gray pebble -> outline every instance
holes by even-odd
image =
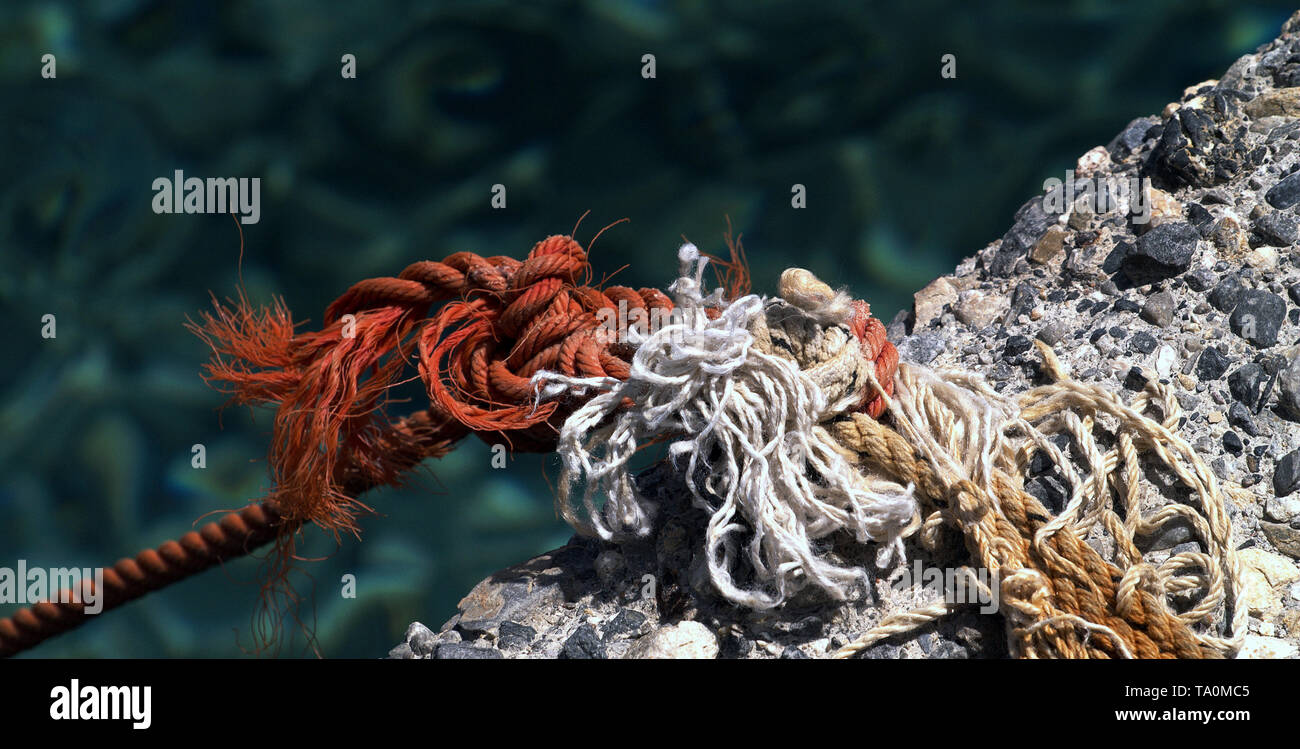
[[[619,613],[604,626],[604,638],[609,639],[610,637],[627,634],[635,635],[640,632],[647,619],[644,614],[624,607]]]
[[[417,659],[421,657],[415,654],[408,643],[403,642],[390,650],[388,654],[388,659]]]
[[[1286,247],[1296,243],[1297,239],[1300,235],[1300,228],[1297,224],[1295,217],[1285,212],[1271,212],[1255,220],[1254,229],[1257,235],[1269,246],[1280,247]]]
[[[1210,304],[1222,312],[1228,313],[1234,309],[1240,299],[1243,289],[1239,276],[1232,275],[1223,278],[1208,295],[1208,300]]]
[[[1268,541],[1281,552],[1294,558],[1300,558],[1300,531],[1288,524],[1261,522],[1259,525]]]
[[[1152,336],[1144,331],[1140,331],[1129,338],[1129,346],[1132,351],[1142,354],[1149,354],[1154,351],[1159,342]]]
[[[1228,413],[1228,422],[1233,427],[1239,429],[1248,435],[1253,437],[1259,435],[1259,431],[1250,413],[1242,403],[1234,401],[1230,407]]]
[[[1229,389],[1233,397],[1247,408],[1254,412],[1258,412],[1263,403],[1269,378],[1260,365],[1250,362],[1235,370],[1228,378]]]
[[[1296,354],[1290,361],[1289,365],[1279,371],[1276,382],[1278,392],[1279,404],[1283,411],[1295,418],[1300,419],[1300,354]]]
[[[1196,369],[1199,379],[1206,381],[1216,380],[1223,376],[1230,364],[1230,360],[1213,347],[1208,347],[1203,350],[1196,363]]]
[[[1175,303],[1172,295],[1167,292],[1162,292],[1149,296],[1140,314],[1143,319],[1158,327],[1167,327],[1172,321],[1175,309]]]
[[[583,624],[567,639],[563,647],[560,657],[567,659],[603,659],[607,657],[604,645],[597,635],[594,629],[589,624]]]
[[[900,658],[900,646],[887,643],[879,643],[861,652],[858,657],[866,659],[887,659],[891,660]]]
[[[1230,317],[1230,324],[1233,332],[1242,337],[1258,348],[1267,348],[1276,344],[1281,326],[1285,320],[1286,304],[1283,299],[1275,294],[1261,290],[1249,290],[1244,292]]]
[[[1203,268],[1199,268],[1188,272],[1184,277],[1187,286],[1194,291],[1201,292],[1212,287],[1216,283],[1217,279],[1214,273],[1207,269]]]
[[[414,654],[420,657],[428,657],[433,653],[436,635],[428,628],[420,622],[413,622],[408,628],[404,639]]]
[[[1195,534],[1193,527],[1184,519],[1180,517],[1171,520],[1159,528],[1153,536],[1142,539],[1138,539],[1139,547],[1146,551],[1155,551],[1173,548],[1178,545],[1194,540]]]
[[[928,364],[947,348],[947,339],[941,335],[929,333],[921,333],[903,338],[897,345],[900,358],[920,364]]]
[[[1045,325],[1038,331],[1037,338],[1050,346],[1054,346],[1062,340],[1068,332],[1067,327],[1061,322],[1055,321]]]
[[[1120,266],[1126,276],[1136,284],[1144,284],[1175,276],[1188,269],[1195,254],[1201,235],[1193,226],[1185,222],[1166,222],[1155,227],[1141,236],[1121,261]]]
[[[536,637],[536,630],[531,627],[511,621],[506,621],[501,623],[498,634],[498,642],[502,648],[523,649],[528,647]]]
[[[1294,497],[1273,497],[1266,500],[1264,511],[1265,517],[1275,522],[1282,523],[1287,523],[1296,518],[1300,518],[1300,498]]]
[[[1289,453],[1275,463],[1273,482],[1275,494],[1279,497],[1284,497],[1300,489],[1300,449]]]
[[[478,659],[503,659],[502,653],[494,648],[477,646],[463,642],[456,643],[444,643],[437,646],[434,652],[434,659],[447,660]]]

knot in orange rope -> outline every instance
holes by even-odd
[[[352,286],[327,309],[322,330],[294,334],[290,314],[278,300],[270,309],[253,310],[241,293],[234,310],[218,304],[194,329],[214,349],[204,377],[231,393],[236,403],[274,405],[276,413],[270,459],[275,487],[270,497],[290,526],[309,520],[332,531],[355,530],[358,488],[399,483],[402,475],[425,457],[444,455],[458,439],[472,432],[490,442],[505,441],[518,451],[553,450],[558,425],[581,399],[537,403],[530,378],[542,369],[572,376],[626,379],[634,349],[625,336],[628,321],[663,319],[674,304],[661,290],[620,286],[592,287],[587,252],[570,236],[550,236],[535,245],[525,260],[458,252],[441,261],[414,262],[395,277],[366,279]],[[855,302],[850,325],[886,394],[890,394],[899,356],[865,302]],[[412,350],[430,405],[412,417],[391,420],[383,415],[390,389],[404,381]],[[728,270],[731,299],[749,290],[742,251],[734,242],[732,263],[719,263]],[[884,399],[873,391],[860,408],[876,418],[884,411]]]

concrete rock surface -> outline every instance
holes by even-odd
[[[914,309],[901,314],[888,328],[903,357],[933,367],[978,372],[998,391],[1013,395],[1036,384],[1035,338],[1050,342],[1075,379],[1131,394],[1150,377],[1172,384],[1185,414],[1180,433],[1201,453],[1219,479],[1248,578],[1243,603],[1253,612],[1243,657],[1294,658],[1300,645],[1300,596],[1292,595],[1300,549],[1300,519],[1282,499],[1300,489],[1300,360],[1300,221],[1300,90],[1287,86],[1300,53],[1300,33],[1287,33],[1234,63],[1220,79],[1191,86],[1159,116],[1136,119],[1113,142],[1083,154],[1076,175],[1091,175],[1097,191],[1113,195],[1136,180],[1150,179],[1147,214],[1139,204],[1104,206],[1048,194],[1033,197],[1017,213],[1008,232],[917,293]],[[777,611],[755,612],[729,605],[712,590],[700,557],[705,516],[692,506],[681,476],[662,462],[638,477],[639,486],[660,505],[654,534],[617,545],[575,537],[563,548],[494,574],[474,587],[438,633],[414,624],[391,657],[630,658],[823,658],[893,612],[935,602],[925,588],[897,586],[879,569],[861,599],[839,604],[802,594]],[[906,637],[883,641],[860,655],[867,658],[994,658],[1007,656],[1002,618],[970,607]],[[1178,552],[1201,550],[1192,535],[1170,525],[1158,538],[1140,539],[1149,562]],[[940,555],[923,551],[912,538],[907,546],[909,564],[954,568],[968,562],[964,545],[955,536]],[[833,536],[831,554],[872,571],[875,550]],[[1048,507],[1063,488],[1044,480],[1033,488]]]

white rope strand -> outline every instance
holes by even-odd
[[[815,542],[839,530],[848,530],[859,543],[879,543],[878,564],[901,558],[903,534],[916,526],[917,507],[910,487],[861,475],[844,458],[833,439],[818,424],[861,399],[839,391],[831,404],[825,391],[792,358],[761,350],[754,331],[768,337],[767,318],[800,311],[784,302],[749,295],[724,304],[717,289],[705,297],[702,276],[706,261],[690,243],[680,249],[681,275],[671,288],[684,319],[651,333],[637,348],[626,381],[569,378],[543,371],[533,377],[542,397],[578,387],[608,388],[577,410],[562,427],[557,448],[562,460],[558,511],[575,527],[608,540],[620,532],[649,533],[653,509],[632,480],[629,461],[639,445],[656,437],[673,436],[667,452],[686,477],[695,504],[711,514],[705,535],[709,575],[718,592],[735,603],[758,609],[776,607],[809,583],[840,601],[868,580],[864,569],[831,563]],[[846,313],[833,309],[800,316],[815,324]],[[743,560],[754,584],[746,585],[736,579]],[[576,512],[570,497],[581,482],[581,513]],[[712,321],[703,312],[710,306],[720,312]],[[619,410],[625,399],[631,399],[638,407]],[[857,345],[846,333],[842,346]]]

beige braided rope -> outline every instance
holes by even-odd
[[[998,579],[1001,608],[1007,616],[1010,650],[1019,657],[1219,657],[1234,653],[1246,628],[1247,609],[1232,604],[1242,576],[1216,477],[1176,430],[1182,412],[1170,388],[1153,382],[1127,405],[1112,391],[1072,380],[1048,345],[1036,342],[1048,383],[1008,400],[978,377],[965,373],[940,373],[905,363],[894,378],[895,398],[887,399],[892,428],[858,413],[841,414],[822,424],[869,480],[889,479],[915,486],[927,512],[920,524],[922,543],[933,548],[943,523],[961,529],[973,558]],[[792,340],[779,347],[765,346],[760,334],[757,349],[786,353],[806,370],[826,368],[823,362],[838,359],[834,309],[841,297],[810,273],[792,268],[781,277],[781,297],[809,313],[801,322],[782,326]],[[1043,450],[1072,490],[1065,509],[1054,518],[1024,487],[1024,476],[1035,450]],[[1186,521],[1207,551],[1176,554],[1156,566],[1144,560],[1134,541],[1178,520]],[[945,602],[890,616],[835,655],[848,658],[884,638],[920,628],[955,608]],[[1143,459],[1170,472],[1192,495],[1189,505],[1164,500],[1143,479]],[[1107,536],[1113,540],[1114,552],[1106,560],[1086,539]],[[1196,602],[1180,614],[1170,609],[1169,596],[1190,593]],[[1080,465],[1048,439],[1058,433],[1068,434]],[[1233,611],[1229,639],[1215,635],[1216,616]],[[841,365],[837,370],[865,378],[875,392],[883,392],[872,372]],[[838,390],[844,383],[814,376],[820,387]],[[1105,433],[1114,447],[1104,448],[1098,438]],[[1158,507],[1144,513],[1143,500]]]
[[[940,375],[910,364],[901,367],[890,408],[894,429],[855,416],[827,425],[838,441],[858,456],[863,468],[916,483],[933,505],[922,527],[922,543],[932,542],[938,526],[949,521],[962,530],[972,555],[998,577],[1012,653],[1024,657],[1221,657],[1235,652],[1245,631],[1247,611],[1234,603],[1242,575],[1218,484],[1202,459],[1175,431],[1181,412],[1169,388],[1153,382],[1127,406],[1111,391],[1071,380],[1049,347],[1037,342],[1045,376],[1055,382],[1024,393],[1010,410],[988,386],[965,375]],[[1044,450],[1073,489],[1067,507],[1054,519],[1023,487],[1023,474],[1035,449]],[[1152,534],[1178,518],[1187,521],[1207,551],[1175,554],[1157,566],[1144,561],[1132,538]],[[1165,503],[1153,512],[1143,513],[1142,456],[1172,472],[1195,500],[1193,505]],[[890,617],[835,654],[848,658],[884,638],[927,624],[947,612],[942,605]],[[1065,431],[1085,463],[1083,475],[1046,436]],[[1113,559],[1107,560],[1084,541],[1094,530],[1115,540]],[[1200,599],[1184,613],[1173,613],[1167,603],[1170,594],[1200,592]],[[1213,635],[1216,616],[1232,606],[1231,638]],[[1094,435],[1109,431],[1116,446],[1103,451]],[[988,416],[1002,413],[990,442]],[[1152,407],[1162,412],[1161,421],[1144,414]]]

